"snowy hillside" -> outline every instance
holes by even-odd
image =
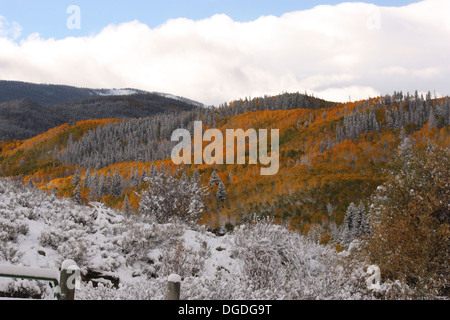
[[[161,96],[162,97],[175,100],[194,105],[198,107],[206,107],[206,105],[202,103],[189,99],[171,94],[164,93],[158,92],[150,92],[141,90],[133,89],[99,89],[101,90],[96,90],[92,92],[93,95],[106,96],[124,96],[138,94],[147,94],[149,93]]]
[[[99,90],[94,93],[96,93],[101,96],[123,96],[136,94],[140,93],[138,91],[129,89],[106,89],[102,90]]]
[[[77,291],[76,299],[164,299],[167,277],[174,272],[182,277],[182,299],[371,299],[398,291],[398,286],[386,283],[378,293],[370,293],[366,287],[363,264],[358,262],[346,263],[348,253],[338,254],[334,249],[314,243],[302,236],[265,221],[242,226],[230,234],[220,237],[208,232],[202,227],[179,223],[159,224],[136,217],[127,217],[112,210],[75,205],[71,200],[58,198],[12,180],[1,179],[0,184],[0,264],[40,268],[58,268],[65,259],[73,259],[81,269],[83,281],[81,289]],[[26,280],[13,280],[0,278],[0,296],[45,298],[52,299],[53,294],[49,284]]]

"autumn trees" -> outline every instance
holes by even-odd
[[[401,148],[393,166],[393,171],[387,182],[377,190],[372,199],[372,234],[367,243],[366,249],[371,261],[380,266],[384,276],[391,279],[404,281],[416,289],[416,294],[425,298],[428,294],[441,295],[448,294],[450,279],[450,271],[448,265],[450,254],[450,230],[449,226],[450,218],[450,171],[448,165],[450,161],[450,152],[449,148],[430,145],[426,148],[413,147],[408,143]]]

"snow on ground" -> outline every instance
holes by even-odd
[[[357,262],[346,266],[342,265],[342,257],[331,248],[316,244],[302,236],[265,221],[239,227],[232,233],[219,237],[207,231],[203,227],[177,223],[159,224],[142,217],[125,217],[121,213],[105,208],[75,205],[70,199],[60,199],[36,189],[31,189],[11,180],[0,179],[0,265],[8,265],[7,270],[11,271],[11,265],[15,266],[58,270],[63,262],[68,259],[74,260],[80,268],[84,280],[76,294],[76,299],[157,299],[165,299],[168,276],[178,274],[182,279],[181,299],[247,300],[270,299],[373,299],[373,294],[365,287],[365,270]],[[39,297],[53,299],[53,290],[49,284],[35,281],[0,278],[0,296],[5,294],[15,298]]]
[[[131,95],[139,93],[135,90],[127,89],[108,89],[110,90],[101,91],[97,91],[97,94],[101,96],[114,96],[127,95]]]

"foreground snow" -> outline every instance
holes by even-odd
[[[70,200],[57,198],[34,189],[29,189],[13,181],[0,179],[0,265],[11,265],[36,268],[59,269],[64,260],[73,259],[81,269],[84,280],[76,295],[76,299],[165,299],[168,275],[177,274],[182,277],[181,299],[374,299],[365,284],[366,277],[362,264],[344,265],[345,255],[339,254],[331,248],[318,245],[299,235],[265,221],[239,227],[234,233],[220,237],[208,232],[202,227],[177,223],[159,224],[136,217],[126,217],[115,211],[76,205]],[[0,278],[0,294],[21,298],[29,296],[52,299],[53,295],[50,284],[27,280],[13,280]],[[391,285],[380,289],[387,291],[393,289]]]

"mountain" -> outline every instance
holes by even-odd
[[[18,140],[29,139],[50,129],[65,123],[74,123],[82,120],[95,119],[117,119],[144,118],[153,116],[162,113],[176,113],[190,111],[198,108],[198,104],[194,104],[188,103],[183,100],[165,97],[159,94],[145,93],[138,93],[133,95],[113,96],[105,95],[92,97],[73,101],[43,106],[29,99],[23,99],[15,101],[0,103],[0,140]]]
[[[180,101],[197,106],[204,107],[205,105],[199,102],[185,98],[163,93],[155,92],[151,92],[135,89],[125,88],[127,89],[100,89],[80,88],[71,86],[44,84],[37,84],[24,82],[0,80],[0,103],[26,99],[33,101],[41,105],[50,105],[57,104],[99,96],[124,96],[138,94],[152,94]]]

